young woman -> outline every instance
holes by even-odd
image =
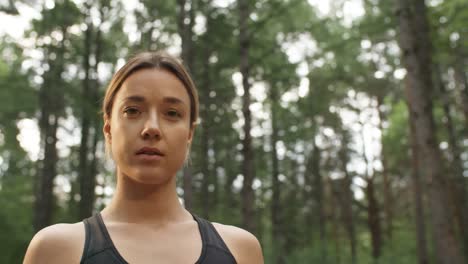
[[[106,92],[103,105],[104,121],[103,131],[105,136],[107,148],[116,164],[117,184],[112,201],[105,209],[80,223],[70,224],[57,224],[46,228],[37,233],[31,241],[24,260],[24,264],[63,263],[108,264],[133,263],[137,264],[156,263],[185,264],[190,263],[211,264],[238,263],[254,264],[264,262],[259,242],[253,235],[239,228],[210,222],[191,214],[180,204],[176,191],[176,173],[183,165],[188,155],[198,116],[198,99],[195,85],[181,63],[176,59],[164,53],[148,53],[139,54],[130,60],[114,75]]]

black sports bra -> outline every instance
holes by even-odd
[[[91,217],[84,220],[85,228],[85,244],[83,254],[80,263],[83,264],[126,264],[128,263],[118,252],[112,241],[100,214],[99,212]],[[197,222],[201,236],[202,242],[202,252],[196,264],[235,264],[236,262],[232,254],[212,224],[206,220],[193,215],[194,220]]]

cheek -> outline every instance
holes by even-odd
[[[184,124],[180,124],[176,129],[174,135],[180,142],[178,143],[183,144],[187,144],[188,142],[190,132],[189,127]]]
[[[185,160],[185,156],[188,149],[189,141],[188,142],[189,136],[189,131],[186,127],[182,126],[178,128],[173,130],[170,136],[172,145],[174,149],[172,150],[175,152],[180,155],[176,155],[179,157],[183,157]]]
[[[128,141],[132,136],[131,137],[132,132],[131,129],[133,129],[123,122],[119,122],[119,120],[115,120],[118,118],[116,118],[112,120],[111,127],[111,147],[112,153],[115,157],[123,150],[121,149],[125,149],[126,141]]]

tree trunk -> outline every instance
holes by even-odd
[[[187,18],[185,5],[186,7],[186,0],[177,0],[178,7],[177,27],[179,35],[181,39],[181,48],[182,50],[181,55],[182,59],[186,59],[183,57],[186,56],[185,50],[186,40],[185,30],[186,26],[185,19]]]
[[[340,212],[342,205],[342,195],[337,189],[335,185],[336,183],[341,184],[339,180],[332,180],[331,178],[327,178],[327,185],[330,186],[332,192],[332,196],[330,200],[330,208],[331,230],[331,237],[334,244],[335,252],[334,251],[335,259],[333,263],[338,264],[342,262],[340,257],[342,253],[340,245],[340,237],[339,233],[340,225]]]
[[[417,242],[418,264],[429,264],[429,258],[427,250],[426,228],[424,208],[423,199],[423,193],[422,184],[420,177],[420,167],[416,140],[414,130],[414,122],[412,121],[410,115],[410,138],[411,147],[412,171],[412,184],[414,197],[415,207],[415,218]]]
[[[211,202],[212,198],[209,191],[210,179],[209,159],[208,154],[209,156],[209,139],[208,124],[206,124],[206,119],[204,121],[201,133],[202,161],[201,168],[203,176],[202,183],[201,193],[202,209],[202,217],[209,219],[209,213],[211,209]]]
[[[340,150],[339,156],[342,169],[345,175],[341,189],[343,193],[342,205],[342,209],[343,221],[350,244],[351,252],[351,264],[357,264],[357,240],[355,228],[355,223],[354,219],[352,206],[354,198],[353,193],[351,188],[352,184],[352,178],[347,169],[347,165],[349,161],[346,144],[348,143],[344,139],[343,145]]]
[[[182,43],[181,47],[182,49],[181,56],[184,64],[188,69],[189,73],[192,69],[192,46],[193,18],[194,6],[193,4],[194,0],[188,0],[191,1],[189,15],[187,16],[186,4],[186,0],[178,0],[178,27],[179,35],[181,39]],[[190,168],[190,164],[188,162],[183,169],[183,175],[184,205],[187,210],[193,210],[193,176]],[[190,19],[189,23],[186,23],[186,19]]]
[[[252,186],[254,175],[252,142],[251,133],[251,113],[249,107],[251,102],[249,76],[250,78],[249,51],[250,41],[249,43],[248,27],[247,23],[249,19],[248,0],[238,0],[239,14],[239,31],[240,53],[240,71],[242,75],[242,82],[244,93],[242,99],[242,109],[244,120],[244,125],[243,129],[244,135],[242,142],[243,147],[242,152],[243,156],[242,169],[243,178],[242,195],[242,216],[244,228],[252,232],[255,232],[255,224],[254,207],[255,201],[254,192]]]
[[[366,196],[367,200],[367,209],[368,225],[371,235],[372,255],[376,263],[381,256],[382,246],[382,234],[380,216],[380,210],[378,202],[376,196],[375,192],[376,192],[374,183],[375,177],[375,173],[373,170],[372,175],[369,172],[369,166],[373,163],[368,160],[366,153],[366,143],[363,130],[362,131],[362,144],[363,142],[362,154],[366,169],[364,177],[366,181],[367,185],[365,189]]]
[[[81,139],[79,151],[79,162],[78,175],[80,183],[80,192],[79,213],[78,219],[84,219],[91,216],[92,206],[93,201],[89,199],[91,198],[90,192],[94,193],[94,189],[91,190],[89,167],[89,136],[91,121],[92,106],[88,100],[91,98],[90,93],[90,73],[91,69],[90,62],[92,39],[93,25],[91,21],[87,21],[87,28],[85,32],[84,41],[83,68],[85,75],[83,82],[82,99],[82,109],[81,132]],[[88,14],[87,19],[90,20],[90,16],[89,11],[91,7],[88,4]]]
[[[94,41],[92,40],[93,32],[93,26],[89,20],[85,36],[85,50],[84,61],[85,79],[83,85],[83,106],[82,129],[82,139],[80,147],[80,194],[81,198],[80,203],[80,219],[86,218],[92,215],[94,206],[97,169],[98,160],[97,155],[97,144],[101,135],[100,120],[98,116],[99,103],[99,91],[98,68],[101,60],[102,44],[101,38],[102,32],[100,26],[96,28]],[[101,21],[105,21],[104,7],[100,6],[99,12]],[[90,61],[90,57],[94,55],[94,63],[91,68]]]
[[[209,219],[209,212],[212,208],[211,206],[212,198],[209,190],[209,186],[211,183],[211,174],[209,152],[210,154],[210,132],[209,128],[210,126],[209,122],[209,118],[203,118],[201,130],[201,141],[202,155],[201,170],[203,175],[202,184],[201,198],[202,204],[202,213],[203,217]],[[204,96],[204,104],[200,107],[201,112],[204,117],[208,117],[207,110],[208,105],[209,107],[208,96]],[[203,87],[207,89],[207,86]],[[203,92],[204,95],[207,92]],[[207,77],[205,73],[205,78]]]
[[[377,261],[381,257],[382,242],[380,221],[379,216],[380,212],[377,200],[375,194],[374,178],[368,178],[367,181],[366,191],[366,195],[368,202],[368,225],[371,233],[372,253],[373,258]]]
[[[90,190],[91,190],[89,199],[90,203],[90,208],[88,212],[92,214],[96,197],[95,191],[96,183],[96,177],[98,173],[98,151],[97,147],[99,140],[102,140],[102,120],[99,114],[100,108],[99,97],[100,99],[99,87],[101,87],[98,77],[98,69],[102,59],[102,47],[103,41],[101,40],[102,36],[102,31],[99,26],[96,33],[95,59],[94,70],[95,76],[92,80],[94,85],[91,92],[92,104],[94,110],[91,114],[93,122],[94,122],[93,127],[94,133],[90,152],[92,155],[89,172],[90,176]],[[101,12],[101,21],[105,21],[104,16]],[[103,9],[100,10],[102,13]]]
[[[215,159],[213,164],[211,168],[212,173],[211,174],[212,178],[213,190],[211,193],[212,201],[211,200],[212,210],[211,209],[212,213],[211,215],[213,215],[218,219],[223,216],[225,216],[220,214],[220,207],[225,205],[220,199],[220,184],[218,175],[217,170],[217,168],[221,167],[220,160],[219,162],[218,155],[218,149],[217,149],[214,141],[211,143],[214,154]]]
[[[184,58],[189,69],[189,71],[194,71],[193,67],[195,56],[195,54],[193,42],[193,29],[195,22],[195,16],[196,0],[190,0],[190,6],[188,18],[189,18],[189,23],[187,27],[185,27],[185,47],[183,50],[186,54],[185,53]]]
[[[41,115],[39,122],[39,128],[40,126],[43,154],[43,159],[39,162],[42,166],[39,170],[39,174],[35,184],[35,197],[33,223],[33,227],[36,232],[45,227],[51,224],[54,204],[53,186],[53,182],[57,173],[57,169],[58,155],[56,146],[57,140],[57,132],[59,116],[62,114],[64,107],[63,82],[61,75],[65,66],[64,56],[65,50],[65,43],[67,40],[67,28],[62,27],[61,32],[63,37],[58,47],[51,47],[50,50],[54,49],[56,55],[55,59],[48,58],[48,63],[50,66],[50,70],[44,74],[44,82],[39,93],[39,100]],[[45,55],[46,59],[48,55],[47,50]]]
[[[277,102],[278,100],[276,87],[270,87],[270,96],[272,133],[270,142],[271,146],[271,153],[272,169],[271,173],[272,181],[271,221],[272,227],[272,234],[273,258],[276,264],[280,264],[285,263],[284,257],[283,246],[283,241],[281,229],[281,217],[280,215],[281,211],[280,200],[281,194],[280,192],[281,188],[279,178],[279,165],[276,144],[278,140],[277,113]]]
[[[42,133],[43,131],[44,158],[41,162],[43,167],[40,170],[39,177],[36,183],[36,198],[34,208],[34,230],[36,232],[51,224],[54,203],[53,188],[53,182],[56,175],[56,166],[58,159],[56,146],[57,138],[56,134],[58,126],[58,116],[55,114],[46,114],[47,111],[43,111],[41,118],[43,126],[41,128]],[[49,104],[52,102],[44,102]],[[48,107],[43,105],[42,107]]]
[[[391,189],[391,185],[388,173],[387,166],[388,168],[387,161],[385,154],[385,147],[383,143],[383,133],[384,129],[383,127],[383,123],[385,119],[385,115],[383,112],[382,107],[384,104],[382,96],[377,96],[377,101],[378,103],[377,108],[379,119],[379,128],[381,132],[381,154],[380,156],[382,164],[383,187],[384,191],[383,196],[384,200],[383,202],[385,218],[385,233],[387,237],[390,243],[392,238],[393,222],[393,209]]]
[[[205,218],[209,219],[209,211],[216,211],[214,207],[217,202],[214,198],[214,194],[217,190],[209,190],[209,186],[215,182],[214,177],[216,177],[212,162],[210,158],[210,152],[214,152],[214,147],[212,141],[212,133],[210,128],[212,125],[212,118],[208,118],[217,114],[210,115],[210,106],[212,102],[210,95],[212,91],[211,74],[211,69],[209,61],[212,51],[206,36],[203,37],[202,59],[203,64],[202,71],[202,78],[199,93],[201,98],[200,113],[202,117],[201,130],[201,139],[202,157],[201,168],[203,176],[201,200],[202,200],[202,211]],[[207,16],[206,31],[208,32],[211,23],[211,11],[207,11]]]
[[[468,222],[468,211],[465,178],[463,175],[463,164],[460,156],[461,152],[458,145],[456,132],[452,118],[448,92],[442,79],[442,74],[438,65],[436,65],[434,75],[436,81],[436,85],[439,86],[440,94],[445,117],[445,125],[447,131],[450,155],[450,161],[451,165],[449,171],[449,175],[451,175],[451,179],[449,179],[447,192],[451,194],[452,202],[450,203],[453,207],[454,214],[458,227],[458,231],[463,242],[464,252],[468,252],[468,229],[466,225]]]
[[[326,222],[324,206],[324,186],[322,177],[320,169],[321,152],[315,141],[316,136],[315,133],[316,129],[314,129],[314,135],[312,141],[313,146],[312,155],[312,171],[315,193],[314,191],[315,200],[317,204],[319,223],[320,250],[321,262],[323,263],[327,263],[327,245],[326,226]]]
[[[467,129],[468,127],[468,79],[466,69],[466,64],[467,64],[465,55],[460,46],[466,38],[462,35],[458,41],[458,45],[456,50],[457,56],[454,67],[455,73],[455,79],[458,89],[460,93],[462,105],[462,109],[464,114],[466,127],[464,131],[465,135],[464,133],[465,139],[468,133]]]
[[[285,188],[283,194],[282,193],[283,200],[288,202],[288,206],[284,206],[282,209],[282,215],[288,216],[287,220],[290,223],[298,223],[301,216],[302,205],[305,201],[299,199],[298,192],[302,187],[298,180],[298,171],[299,165],[295,159],[286,159],[283,161],[284,171],[289,182],[286,183],[291,187],[289,188]],[[293,224],[289,225],[286,224],[282,226],[283,246],[283,252],[291,252],[300,245],[303,246],[301,242],[310,238],[310,233],[303,233],[303,226]],[[314,222],[305,222],[310,224]]]
[[[313,200],[313,183],[312,170],[313,159],[312,154],[309,154],[305,163],[304,182],[304,186],[301,190],[301,197],[297,199],[301,202],[299,203],[307,204],[309,208],[303,215],[303,222],[308,223],[315,223],[313,224],[308,224],[303,227],[303,231],[304,241],[307,243],[311,243],[311,246],[313,246],[312,243],[315,242],[313,238],[315,225],[316,215],[311,205]],[[286,172],[288,168],[285,168],[284,171]],[[287,200],[289,204],[290,200],[284,199]],[[287,215],[286,213],[283,214]]]
[[[464,262],[459,246],[455,237],[453,227],[449,218],[446,213],[446,207],[449,201],[446,191],[446,182],[442,168],[442,161],[436,138],[434,121],[432,111],[432,103],[431,94],[433,87],[431,76],[431,67],[430,40],[424,0],[414,0],[410,2],[405,0],[396,0],[397,6],[396,13],[399,19],[400,35],[399,43],[403,57],[403,62],[407,71],[408,84],[406,88],[407,101],[411,118],[414,123],[416,140],[421,161],[421,168],[425,168],[423,172],[430,187],[430,200],[432,212],[433,235],[438,264],[460,264]]]
[[[195,0],[178,0],[178,29],[182,44],[182,52],[181,56],[185,65],[188,67],[189,73],[192,69],[193,59],[193,55],[194,55],[192,50],[193,46],[193,42],[192,38],[193,34],[194,18]],[[189,10],[187,10],[187,6],[191,6]]]

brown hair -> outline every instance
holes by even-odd
[[[158,52],[142,52],[133,57],[121,68],[113,76],[108,87],[107,87],[103,103],[102,110],[104,117],[110,118],[115,96],[121,87],[123,83],[129,76],[137,71],[144,69],[164,69],[175,75],[184,85],[190,99],[190,127],[197,121],[199,104],[196,87],[188,72],[182,63],[174,57],[164,52],[160,51]]]

